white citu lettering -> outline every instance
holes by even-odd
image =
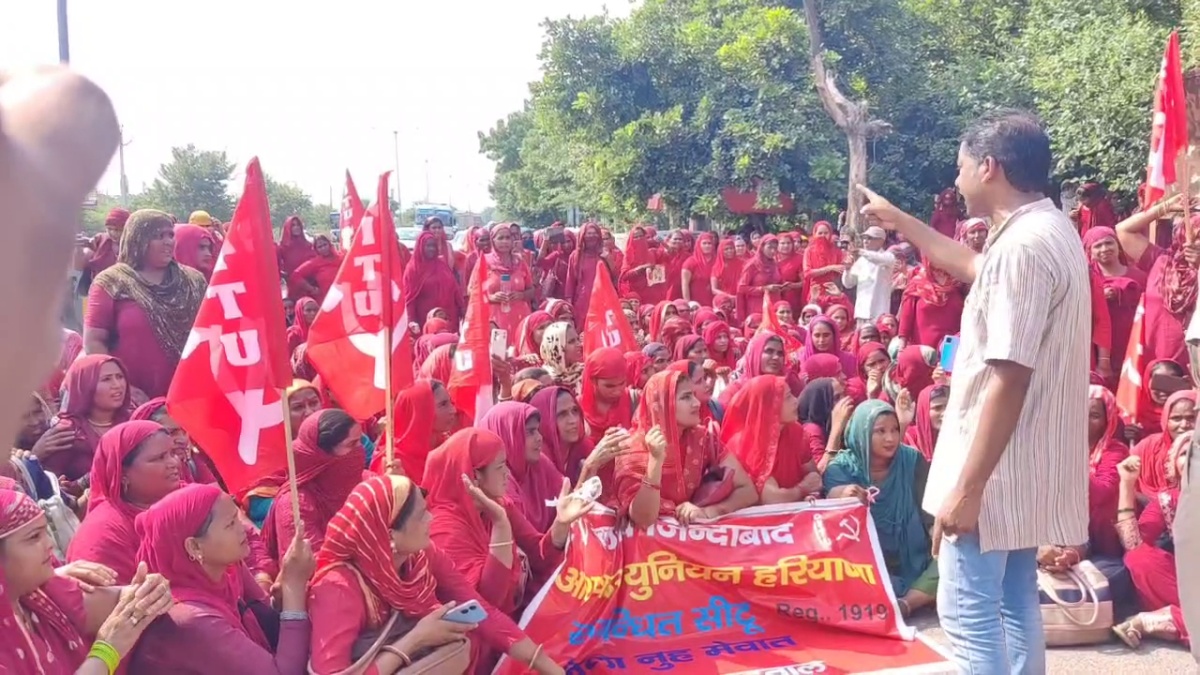
[[[265,389],[253,389],[242,392],[226,392],[225,396],[242,420],[238,441],[239,456],[245,464],[252,466],[256,464],[259,445],[262,432],[283,423],[283,407],[278,403],[264,404]]]
[[[238,367],[246,367],[260,363],[262,359],[261,347],[259,343],[259,335],[257,329],[240,330],[235,333],[225,333],[220,336],[220,341],[224,350],[226,360],[230,365]]]
[[[242,281],[209,285],[206,292],[208,298],[218,297],[222,310],[225,320],[234,320],[243,318],[243,314],[237,302],[237,295],[246,293],[246,286]]]
[[[367,289],[369,290],[357,291],[353,293],[354,310],[356,315],[360,317],[377,316],[382,316],[382,292],[378,289]]]
[[[367,246],[371,246],[375,245],[376,239],[374,231],[374,216],[368,211],[363,217],[359,228],[362,238],[363,245]]]
[[[377,265],[382,262],[380,253],[372,253],[356,256],[353,259],[354,266],[362,268],[362,280],[369,282],[373,282],[378,280]]]
[[[226,239],[220,248],[214,268],[214,274],[219,271],[224,271],[228,269],[226,258],[231,254],[237,253],[230,239]]]

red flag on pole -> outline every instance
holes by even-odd
[[[454,369],[447,388],[458,410],[477,422],[492,405],[492,371],[490,355],[491,328],[490,309],[483,287],[488,274],[486,256],[480,256],[470,280],[468,288],[468,305],[454,359]]]
[[[362,218],[336,277],[309,331],[307,357],[344,410],[354,418],[364,420],[386,409],[385,327],[391,324],[391,371],[393,391],[409,386],[413,379],[411,343],[399,270],[399,250],[387,198],[388,173],[380,176],[377,199]],[[389,284],[392,291],[387,302],[383,290]]]
[[[1177,182],[1176,169],[1177,156],[1186,152],[1188,142],[1186,104],[1179,39],[1177,32],[1173,31],[1168,40],[1157,85],[1152,123],[1152,131],[1146,181],[1145,206],[1155,203],[1165,195],[1167,188]]]
[[[349,250],[354,236],[364,215],[365,210],[349,171],[346,170],[346,184],[339,221],[341,245],[343,251]]]
[[[598,262],[591,298],[584,326],[583,347],[585,354],[590,354],[603,347],[614,347],[626,353],[638,350],[635,335],[625,315],[610,276],[604,262]]]
[[[1144,302],[1140,302],[1135,314],[1127,349],[1121,369],[1115,399],[1122,418],[1127,423],[1136,423],[1140,412],[1139,408],[1141,400],[1142,376],[1145,368],[1144,345]]]
[[[247,167],[244,190],[215,263],[213,274],[169,389],[167,400],[169,413],[211,459],[230,492],[239,496],[260,479],[284,469],[287,464],[280,390],[290,385],[293,379],[286,347],[284,314],[279,283],[280,278],[263,175],[256,157]]]

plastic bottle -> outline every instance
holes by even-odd
[[[501,274],[501,283],[500,288],[501,292],[508,294],[512,293],[511,274]],[[500,306],[500,311],[504,313],[509,313],[511,310],[511,304],[507,301],[503,301]]]

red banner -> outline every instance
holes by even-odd
[[[521,620],[524,630],[566,669],[567,675],[598,673],[656,673],[678,669],[689,674],[759,673],[781,675],[808,673],[862,673],[892,669],[943,670],[948,666],[945,656],[923,640],[900,617],[867,507],[849,499],[751,508],[707,523],[684,526],[666,517],[644,532],[619,525],[613,512],[591,513],[575,526],[563,565],[535,598]],[[496,673],[522,673],[523,665],[504,660]]]

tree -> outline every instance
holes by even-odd
[[[328,211],[313,222],[313,203],[311,197],[293,183],[281,183],[265,174],[264,179],[271,213],[272,225],[276,232],[280,231],[285,220],[292,215],[297,215],[308,224],[318,227],[328,228]]]
[[[159,175],[147,191],[137,201],[173,214],[181,221],[185,221],[190,213],[196,210],[204,210],[224,222],[230,219],[235,202],[228,192],[228,184],[235,167],[223,151],[198,150],[193,144],[183,147],[172,148],[172,160],[160,167]]]

